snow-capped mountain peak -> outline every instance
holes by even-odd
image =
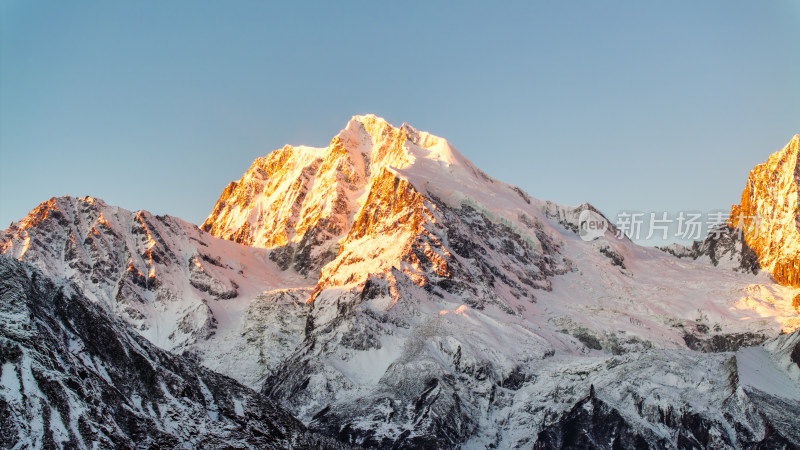
[[[274,249],[273,258],[284,268],[292,267],[302,273],[316,273],[339,253],[340,241],[346,237],[362,206],[376,186],[389,187],[388,179],[407,180],[417,191],[426,193],[432,185],[440,195],[485,199],[485,204],[495,204],[498,200],[494,190],[511,188],[492,179],[478,169],[444,139],[417,130],[407,124],[397,128],[375,115],[353,116],[326,148],[316,148],[286,146],[254,161],[250,168],[238,182],[233,182],[226,187],[214,209],[201,228],[214,235],[248,245]]]
[[[208,367],[261,390],[312,428],[365,446],[502,448],[563,446],[572,430],[581,429],[586,440],[633,446],[649,441],[660,447],[774,447],[800,439],[796,426],[780,420],[800,412],[796,369],[799,334],[776,337],[800,328],[800,318],[792,304],[797,289],[777,284],[765,273],[737,272],[702,261],[682,259],[617,237],[613,225],[594,240],[586,241],[578,234],[583,211],[599,212],[587,203],[575,207],[539,200],[482,172],[445,140],[405,124],[397,128],[375,115],[354,116],[325,148],[287,146],[255,160],[239,181],[228,184],[201,230],[180,220],[111,207],[95,199],[54,198],[0,235],[2,252],[40,267],[47,275],[66,277],[162,348],[188,353]],[[786,191],[791,201],[792,177],[758,176],[767,195],[757,197],[764,209]],[[720,247],[745,248],[740,241],[708,243],[711,255]],[[776,382],[771,388],[757,378],[761,372]],[[762,349],[739,350],[778,337]]]

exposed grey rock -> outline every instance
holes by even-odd
[[[680,258],[688,258],[695,259],[706,258],[715,266],[721,265],[739,272],[757,274],[761,269],[756,254],[744,240],[742,232],[725,224],[722,224],[711,230],[706,238],[702,241],[696,241],[689,247],[676,244],[664,247],[657,247],[661,250]]]
[[[0,359],[2,387],[0,391],[0,439],[3,447],[66,448],[98,446],[102,448],[339,448],[339,444],[313,434],[282,408],[267,398],[222,375],[207,370],[192,361],[156,348],[118,319],[110,316],[97,304],[85,298],[76,286],[61,280],[51,280],[33,267],[0,254]]]

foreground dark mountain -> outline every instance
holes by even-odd
[[[738,448],[761,445],[790,446],[797,436],[796,415],[800,389],[800,370],[789,357],[796,347],[800,318],[791,303],[798,291],[775,283],[767,271],[751,270],[754,257],[734,234],[698,246],[696,258],[678,258],[616,236],[614,227],[589,242],[579,236],[579,219],[592,205],[566,206],[536,199],[483,173],[445,140],[405,125],[396,128],[376,116],[354,117],[326,148],[287,147],[255,161],[241,179],[226,188],[201,230],[178,219],[122,210],[88,197],[51,199],[0,235],[2,252],[78,284],[89,296],[160,347],[185,354],[262,392],[312,429],[344,441],[378,447],[496,448],[636,446]],[[754,373],[768,374],[770,383],[761,383]]]
[[[64,447],[137,448],[273,448],[330,446],[329,442],[308,432],[299,421],[264,397],[228,378],[200,367],[195,362],[164,352],[129,330],[126,325],[111,317],[97,304],[86,299],[74,285],[50,279],[34,268],[0,255],[0,315],[3,325],[0,329],[0,357],[2,392],[0,399],[0,441],[4,447]]]

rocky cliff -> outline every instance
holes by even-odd
[[[795,135],[793,139],[780,151],[770,156],[766,162],[755,167],[750,173],[741,198],[741,203],[732,207],[728,225],[742,232],[747,245],[756,253],[760,266],[771,273],[777,282],[789,286],[800,287],[800,209],[798,209],[798,188],[800,184],[800,167],[798,159],[800,148],[800,135]]]

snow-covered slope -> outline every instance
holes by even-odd
[[[3,325],[0,329],[0,447],[12,448],[339,448],[338,444],[308,432],[302,424],[268,399],[226,377],[203,368],[192,361],[157,348],[133,332],[123,323],[83,296],[78,287],[63,280],[52,280],[31,266],[0,255],[0,319]]]

